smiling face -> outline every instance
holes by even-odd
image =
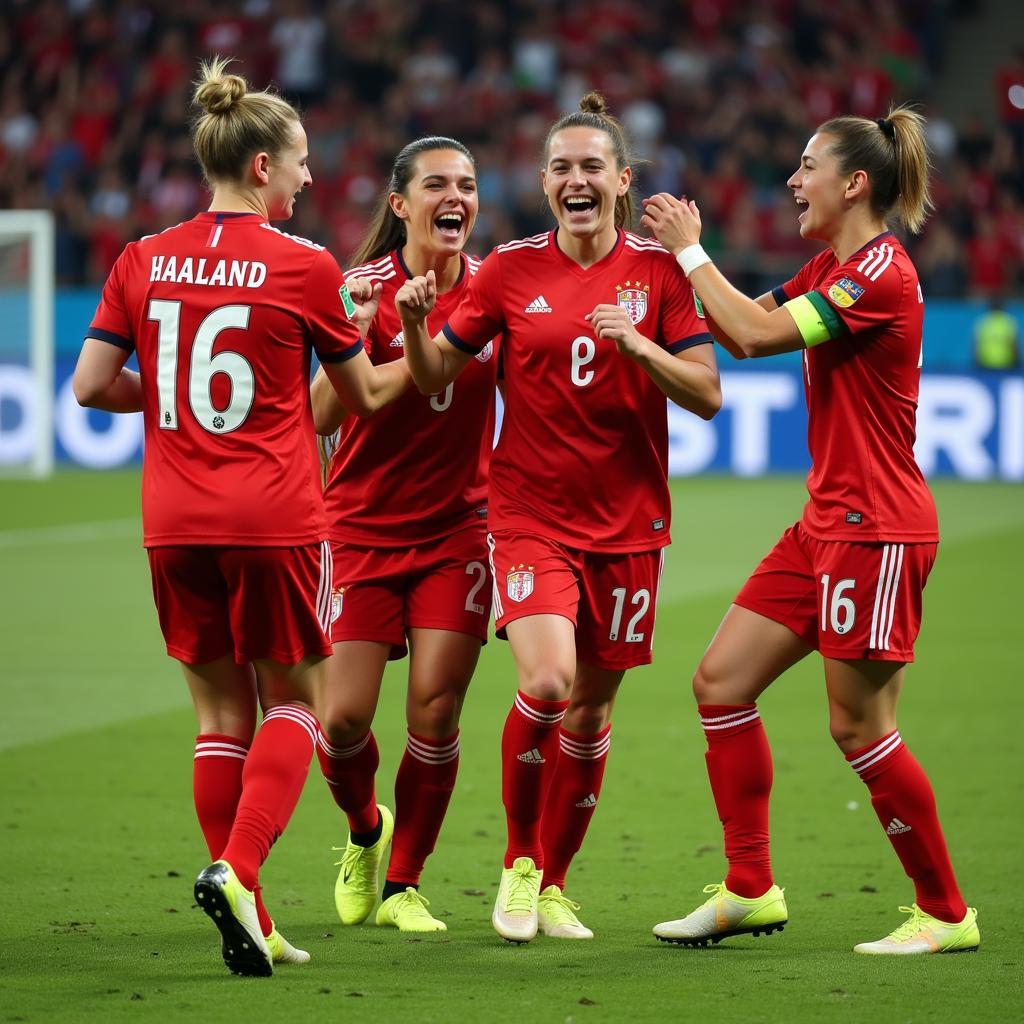
[[[312,178],[308,166],[308,147],[306,134],[300,123],[295,121],[289,144],[280,151],[275,159],[270,162],[268,170],[269,179],[265,193],[269,220],[286,220],[292,216],[295,199],[298,193],[312,184]]]
[[[414,170],[404,193],[392,192],[388,200],[395,215],[405,223],[408,242],[433,253],[450,256],[458,254],[464,247],[473,228],[478,213],[478,196],[474,164],[464,153],[450,148],[424,151],[416,157]]]
[[[836,160],[829,150],[836,141],[833,135],[818,133],[810,139],[802,155],[800,166],[787,182],[787,186],[791,189],[800,211],[798,219],[801,237],[829,242],[837,235],[843,215],[863,192],[866,182],[862,172],[840,175]]]
[[[617,198],[628,191],[631,179],[630,167],[618,168],[612,140],[606,132],[586,127],[570,127],[557,132],[550,139],[547,163],[541,174],[543,186],[550,206],[561,229],[576,237],[590,237],[614,230],[615,207]]]

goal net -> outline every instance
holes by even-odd
[[[0,211],[0,474],[43,477],[52,473],[54,461],[54,306],[55,300],[54,225],[52,212],[43,210],[31,211]]]

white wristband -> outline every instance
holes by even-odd
[[[687,277],[697,268],[712,261],[700,244],[698,243],[685,247],[676,256],[677,261]]]

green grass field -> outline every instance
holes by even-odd
[[[587,843],[570,876],[569,889],[598,938],[580,945],[543,939],[517,948],[499,941],[488,923],[504,841],[496,747],[514,686],[510,655],[500,641],[487,646],[464,715],[460,782],[422,889],[449,924],[448,934],[416,940],[368,925],[346,930],[334,919],[332,845],[342,842],[342,824],[317,772],[312,773],[301,806],[262,874],[267,899],[285,935],[314,954],[309,967],[279,969],[272,980],[233,979],[222,966],[215,931],[192,903],[192,880],[207,858],[190,802],[192,715],[177,668],[163,653],[139,540],[137,474],[63,473],[47,483],[0,483],[0,634],[4,698],[0,729],[0,1021],[434,1021],[598,1022],[627,1020],[923,1022],[1019,1020],[1024,902],[1019,884],[1024,774],[1016,724],[1023,711],[1019,595],[1024,548],[1024,488],[940,483],[935,487],[945,537],[926,597],[925,625],[904,693],[900,729],[934,781],[952,853],[968,902],[979,907],[983,944],[978,955],[895,960],[854,956],[852,943],[890,931],[913,894],[872,813],[867,794],[829,740],[819,667],[813,656],[777,684],[760,702],[776,759],[773,860],[792,915],[784,934],[693,951],[654,942],[652,923],[693,909],[703,885],[723,877],[719,829],[705,778],[702,740],[688,687],[692,669],[737,586],[802,506],[801,480],[692,479],[674,485],[676,524],[659,610],[655,666],[633,672],[622,688],[605,790]],[[404,664],[392,667],[375,727],[382,753],[379,793],[387,800],[404,741]]]

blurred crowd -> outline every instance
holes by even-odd
[[[453,135],[470,145],[477,159],[482,212],[470,248],[483,255],[495,243],[543,230],[548,224],[537,175],[546,127],[590,88],[599,88],[628,129],[638,157],[640,192],[666,191],[698,198],[706,221],[705,243],[751,293],[776,282],[809,252],[797,235],[795,208],[784,185],[813,126],[841,111],[880,117],[891,101],[918,100],[930,120],[937,211],[913,250],[929,295],[1009,295],[1024,291],[1024,55],[995,72],[990,108],[954,121],[929,102],[958,18],[971,16],[968,0],[830,0],[645,0],[273,0],[177,0],[172,4],[125,0],[7,0],[0,12],[0,207],[51,207],[58,217],[58,279],[65,284],[99,283],[126,242],[191,217],[207,200],[188,137],[190,84],[200,58],[230,54],[254,88],[271,82],[304,110],[314,183],[287,230],[327,244],[343,263],[357,246],[396,151],[425,132]]]

